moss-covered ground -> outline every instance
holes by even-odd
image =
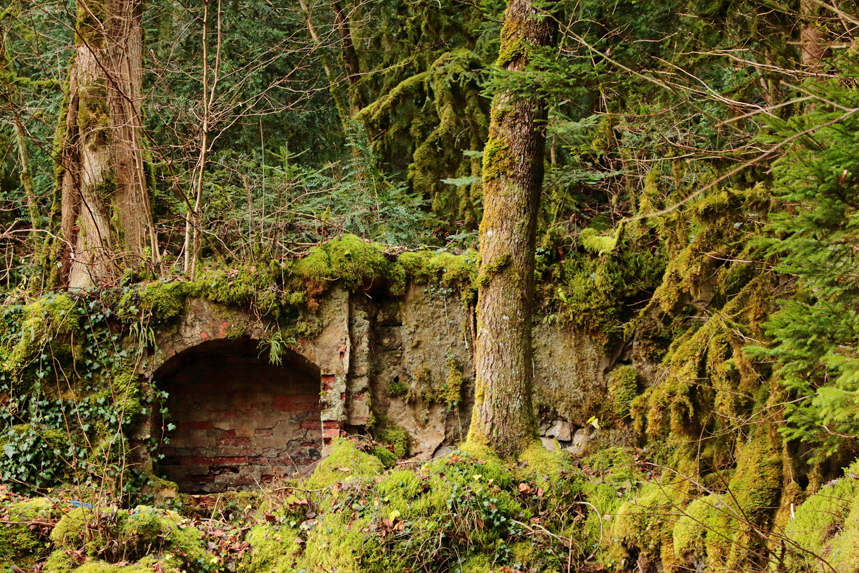
[[[846,477],[829,484],[794,508],[785,526],[767,529],[754,515],[773,503],[766,479],[744,484],[742,467],[724,490],[703,492],[670,472],[657,473],[642,451],[610,448],[584,459],[533,445],[517,460],[504,462],[481,448],[465,448],[429,462],[386,469],[368,442],[340,439],[312,475],[271,490],[221,495],[220,509],[195,505],[182,494],[168,508],[151,506],[127,508],[86,504],[71,499],[71,491],[58,490],[53,497],[27,499],[6,491],[0,512],[0,567],[59,573],[266,572],[398,572],[435,571],[474,572],[536,572],[656,570],[761,571],[855,571],[859,530],[859,467],[846,468]],[[748,445],[765,456],[765,439]],[[766,559],[766,547],[782,549]]]

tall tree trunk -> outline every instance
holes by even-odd
[[[353,117],[367,105],[365,96],[359,82],[360,76],[360,66],[359,59],[352,40],[352,32],[348,17],[339,0],[332,0],[331,4],[335,17],[335,25],[341,33],[341,52],[349,86],[351,114]]]
[[[348,133],[348,126],[351,115],[349,110],[342,96],[340,86],[333,74],[325,49],[320,40],[316,31],[312,18],[310,8],[305,0],[299,0],[300,6],[304,14],[307,28],[313,42],[315,48],[320,51],[319,56],[323,66],[329,86],[329,90],[335,103],[341,123],[344,134]]]
[[[827,55],[828,50],[827,41],[827,35],[818,15],[819,11],[818,5],[810,0],[800,0],[800,16],[802,20],[800,35],[801,61],[806,71],[815,75],[822,71],[822,62]]]
[[[67,244],[63,259],[63,271],[69,288],[76,289],[115,281],[125,269],[139,265],[148,248],[156,259],[158,255],[145,180],[139,107],[141,99],[142,73],[142,3],[138,0],[78,0],[75,57],[70,70],[69,98],[62,155],[62,235]]]
[[[537,437],[537,426],[532,404],[532,386],[533,372],[531,335],[537,214],[542,183],[547,110],[543,101],[532,95],[525,96],[506,91],[498,94],[493,101],[489,137],[484,153],[483,177],[484,213],[480,229],[479,299],[477,308],[476,373],[476,395],[468,442],[487,445],[503,456],[516,456]],[[531,0],[508,0],[498,64],[510,71],[524,71],[536,47],[548,45],[553,37],[554,25],[551,18],[538,12]]]
[[[12,118],[12,123],[14,128],[20,169],[19,174],[19,179],[24,190],[31,223],[31,238],[34,249],[38,249],[38,231],[41,227],[41,217],[35,191],[27,146],[27,140],[20,111],[21,107],[17,82],[19,81],[14,71],[6,49],[6,43],[5,30],[0,30],[0,77],[8,78],[6,85],[0,85],[0,104],[4,101],[8,104]]]

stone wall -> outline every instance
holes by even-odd
[[[181,324],[158,335],[158,343],[140,375],[172,393],[168,408],[181,423],[171,443],[161,451],[166,458],[159,471],[183,483],[186,490],[250,487],[299,468],[314,459],[320,443],[322,456],[333,438],[349,433],[364,433],[369,428],[403,428],[410,434],[412,454],[427,459],[464,440],[469,426],[473,394],[473,309],[451,292],[413,284],[402,297],[384,297],[368,291],[352,293],[338,287],[328,291],[313,311],[307,310],[302,319],[316,325],[314,335],[295,343],[283,368],[275,368],[259,357],[258,343],[273,331],[273,323],[252,309],[228,308],[203,299],[191,300]],[[631,438],[623,424],[595,424],[591,418],[603,410],[608,399],[605,379],[618,357],[606,356],[587,335],[552,324],[537,324],[534,330],[535,394],[545,443],[584,452],[588,443],[628,443]],[[159,435],[159,421],[154,419],[139,432],[141,441]],[[244,354],[230,358],[229,342],[239,337]]]

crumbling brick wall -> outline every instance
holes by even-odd
[[[205,493],[256,488],[279,477],[288,476],[315,461],[321,456],[322,432],[319,372],[296,355],[284,358],[282,365],[269,364],[266,356],[259,358],[256,341],[222,341],[205,342],[172,358],[155,378],[160,389],[168,391],[167,407],[175,429],[167,433],[169,443],[162,448],[161,471],[187,493]]]

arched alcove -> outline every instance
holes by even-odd
[[[201,493],[255,489],[277,477],[288,475],[308,465],[320,457],[322,442],[320,391],[320,371],[316,366],[294,352],[284,349],[280,365],[270,363],[267,352],[261,354],[256,340],[246,339],[231,340],[221,339],[201,343],[170,358],[153,375],[158,388],[168,393],[167,406],[174,429],[166,433],[170,441],[161,448],[160,469],[167,478],[177,483],[182,492]]]

